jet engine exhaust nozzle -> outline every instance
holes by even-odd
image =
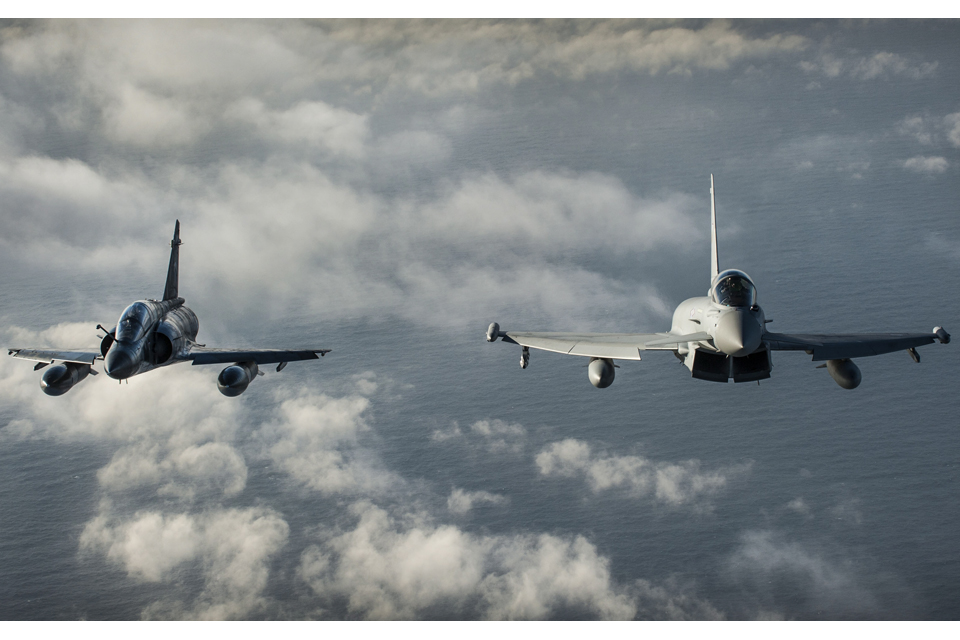
[[[736,357],[741,357],[751,354],[760,346],[762,330],[759,324],[752,315],[742,310],[738,309],[725,312],[718,321],[714,338],[716,346],[725,354]]]

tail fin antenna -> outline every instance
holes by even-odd
[[[166,281],[163,297],[164,301],[178,298],[179,248],[181,244],[180,237],[180,223],[177,219],[173,238],[170,243],[171,251]]]
[[[712,173],[710,177],[711,181],[710,193],[711,197],[711,283],[715,279],[719,272],[717,231],[715,194],[714,181],[714,177]]]

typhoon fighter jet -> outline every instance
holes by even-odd
[[[185,300],[178,295],[180,224],[176,221],[165,287],[161,300],[146,299],[134,302],[123,311],[115,327],[109,331],[98,323],[97,328],[104,331],[99,348],[70,350],[9,348],[8,353],[14,357],[38,362],[35,371],[59,361],[42,375],[40,385],[44,393],[53,396],[62,395],[89,375],[98,375],[93,366],[97,360],[105,360],[104,369],[108,376],[121,382],[134,376],[160,367],[181,362],[190,362],[194,365],[233,363],[222,370],[217,379],[218,388],[223,395],[233,397],[240,395],[257,376],[262,374],[259,365],[278,364],[275,371],[280,372],[288,362],[315,359],[328,353],[329,349],[280,350],[276,349],[225,349],[209,348],[196,342],[199,326],[197,315],[184,304]]]
[[[640,360],[645,351],[670,351],[691,371],[693,378],[717,382],[750,382],[769,378],[772,368],[771,351],[805,351],[815,361],[825,361],[819,368],[826,368],[837,384],[846,389],[855,389],[861,383],[861,372],[852,359],[906,350],[915,362],[921,361],[915,347],[935,342],[948,343],[951,336],[941,327],[934,327],[932,333],[846,334],[788,334],[767,332],[766,324],[770,322],[757,302],[757,291],[751,278],[745,272],[734,269],[719,271],[714,183],[711,174],[711,284],[707,296],[688,299],[681,303],[674,312],[671,331],[661,333],[573,333],[501,331],[498,323],[492,323],[487,330],[486,341],[494,343],[497,339],[522,346],[520,367],[526,369],[530,361],[530,348],[589,358],[588,369],[589,380],[595,387],[605,388],[614,383],[616,360]]]

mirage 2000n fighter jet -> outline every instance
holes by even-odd
[[[37,362],[36,371],[57,361],[62,362],[45,371],[39,383],[46,395],[61,396],[89,375],[98,375],[92,367],[96,360],[105,359],[105,371],[109,377],[122,381],[138,374],[179,362],[191,362],[195,365],[232,363],[219,374],[217,384],[222,394],[232,397],[240,395],[255,377],[262,374],[259,365],[278,364],[276,371],[281,371],[288,362],[315,359],[331,351],[327,349],[280,350],[276,349],[223,349],[209,348],[196,342],[199,325],[198,318],[178,294],[180,223],[176,221],[165,288],[161,300],[146,299],[134,302],[123,311],[115,328],[108,331],[101,325],[96,326],[105,332],[98,350],[69,350],[10,348],[8,355]]]
[[[935,327],[932,333],[848,334],[785,334],[768,332],[765,325],[770,322],[757,302],[756,286],[746,273],[733,269],[720,272],[718,259],[715,192],[711,174],[711,284],[707,297],[691,298],[681,303],[674,313],[671,331],[661,333],[573,333],[501,331],[498,323],[492,323],[487,330],[487,341],[494,343],[497,339],[522,346],[520,368],[528,367],[531,348],[590,358],[588,372],[590,383],[599,388],[606,388],[614,382],[616,360],[640,360],[645,351],[670,351],[690,370],[694,378],[718,382],[748,382],[769,378],[772,368],[771,351],[805,351],[815,361],[826,361],[817,368],[826,368],[837,384],[846,389],[856,388],[861,383],[861,372],[852,359],[906,350],[915,362],[921,361],[915,347],[935,342],[948,343],[951,337],[942,327]]]

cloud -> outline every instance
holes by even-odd
[[[373,78],[387,78],[385,85],[431,95],[474,92],[495,82],[514,84],[543,73],[578,80],[594,75],[626,70],[648,73],[688,73],[703,69],[726,69],[739,61],[801,50],[807,41],[798,35],[778,34],[757,38],[740,33],[728,22],[714,21],[696,29],[678,24],[643,21],[457,21],[405,21],[323,22],[317,26],[341,47],[352,45],[351,55],[337,58],[325,74],[351,74],[355,81],[373,82]],[[351,62],[351,69],[342,65]]]
[[[465,438],[471,445],[477,443],[490,453],[509,453],[518,454],[522,452],[524,448],[527,434],[526,430],[521,424],[508,422],[497,419],[475,421],[465,435],[458,423],[454,422],[448,429],[435,429],[431,435],[431,440],[438,443]]]
[[[850,72],[854,77],[865,80],[894,75],[901,75],[913,79],[929,77],[935,72],[938,65],[937,61],[916,63],[910,61],[906,58],[897,54],[888,52],[879,52],[868,58],[862,58],[853,64]]]
[[[117,447],[110,461],[96,472],[103,498],[96,514],[86,523],[79,544],[85,558],[102,556],[139,581],[177,586],[143,611],[144,617],[220,619],[260,615],[268,603],[264,595],[272,561],[286,545],[289,527],[282,516],[266,504],[253,508],[230,508],[222,503],[242,497],[248,478],[247,456],[268,461],[295,484],[327,494],[365,492],[376,493],[391,476],[359,442],[361,434],[368,429],[363,415],[370,400],[354,394],[336,398],[302,389],[270,388],[273,404],[265,418],[242,398],[224,398],[216,389],[215,370],[176,366],[131,379],[129,384],[117,385],[103,375],[89,378],[60,398],[44,397],[37,385],[39,377],[28,362],[7,358],[0,360],[0,409],[14,417],[1,434],[2,439],[44,438],[66,443],[92,440]],[[10,326],[2,331],[4,342],[42,346],[82,346],[94,323],[71,323],[36,332]],[[348,379],[348,384],[372,393],[378,386],[367,373]],[[199,575],[203,586],[198,594],[182,588],[183,575]]]
[[[121,143],[152,147],[163,147],[186,144],[196,139],[209,125],[200,119],[191,116],[187,108],[173,99],[157,96],[129,84],[120,87],[118,101],[104,109],[105,131],[107,136]]]
[[[921,144],[928,145],[933,142],[933,134],[930,130],[930,123],[923,117],[918,115],[916,116],[909,116],[899,123],[896,130],[902,135],[915,138]]]
[[[24,156],[11,160],[0,158],[0,194],[2,198],[0,224],[4,239],[0,243],[11,255],[15,255],[26,264],[39,267],[68,268],[91,274],[100,274],[107,270],[118,271],[130,266],[141,267],[163,260],[164,245],[139,247],[139,239],[151,225],[150,219],[169,205],[171,199],[141,176],[129,173],[122,178],[111,177],[79,160]]]
[[[263,591],[267,583],[270,560],[286,545],[289,527],[280,515],[267,509],[248,508],[244,509],[217,509],[198,514],[165,514],[153,511],[140,512],[126,519],[102,513],[85,526],[80,539],[81,552],[103,554],[110,561],[120,566],[133,578],[150,582],[171,582],[177,569],[188,563],[194,563],[202,567],[203,589],[191,607],[179,602],[158,602],[144,612],[146,617],[213,619],[245,618],[264,604]]]
[[[929,235],[924,243],[927,248],[936,253],[947,257],[954,260],[960,260],[960,241],[952,240],[946,238],[939,232],[934,232]]]
[[[695,596],[691,587],[680,586],[676,579],[670,578],[664,585],[657,585],[643,579],[638,580],[633,588],[639,611],[638,618],[644,620],[723,620],[726,616],[710,603]]]
[[[500,505],[506,503],[509,499],[503,496],[483,491],[468,492],[458,488],[454,488],[447,500],[447,507],[450,512],[456,515],[463,515],[469,512],[476,503],[487,503],[495,505]]]
[[[812,517],[810,506],[807,503],[802,497],[798,497],[786,504],[786,508],[806,517]]]
[[[960,112],[956,113],[950,114],[944,118],[944,124],[947,130],[947,136],[952,145],[956,147],[960,147]]]
[[[810,136],[803,136],[787,141],[774,151],[774,156],[787,167],[795,167],[802,170],[814,168],[828,168],[837,172],[847,174],[854,179],[861,179],[871,165],[867,155],[869,142],[861,137],[852,135],[819,134]]]
[[[481,437],[485,440],[487,449],[492,453],[507,451],[518,453],[523,448],[526,431],[522,425],[496,419],[478,421],[471,425],[470,429],[472,433]]]
[[[238,431],[255,430],[255,454],[270,461],[297,483],[323,493],[374,491],[391,481],[376,459],[360,446],[360,437],[370,429],[364,415],[371,401],[355,392],[341,398],[272,384],[270,391],[277,406],[262,423],[245,413],[243,400],[222,397],[216,388],[215,369],[176,365],[133,378],[120,387],[104,376],[89,377],[56,400],[42,395],[38,386],[39,375],[26,362],[8,358],[0,360],[0,390],[7,402],[19,406],[21,417],[4,431],[5,437],[40,437],[67,440],[92,436],[121,443],[109,464],[97,473],[102,486],[114,492],[156,486],[158,493],[191,501],[199,494],[236,495],[244,489],[247,477],[246,460],[237,448]],[[6,329],[8,345],[76,347],[95,340],[91,322],[62,324],[39,333],[15,327]],[[371,394],[378,386],[369,373],[352,379],[348,386]]]
[[[625,591],[613,584],[608,562],[584,537],[562,538],[546,534],[506,536],[473,535],[450,525],[433,525],[414,513],[401,520],[390,516],[385,510],[362,501],[350,508],[357,520],[355,528],[334,533],[320,544],[307,547],[301,558],[300,575],[323,601],[345,600],[349,617],[376,619],[402,619],[433,616],[496,619],[544,619],[559,616],[610,619],[632,619],[637,609]]]
[[[657,500],[672,505],[690,503],[719,491],[725,487],[729,479],[747,473],[752,465],[746,464],[710,471],[702,471],[699,460],[691,460],[681,463],[656,462],[639,456],[620,456],[604,454],[593,454],[588,443],[574,439],[567,439],[550,445],[538,453],[535,460],[541,474],[545,476],[584,477],[593,492],[597,493],[608,489],[624,487],[637,497],[651,495]]]
[[[869,170],[870,166],[870,162],[864,161],[848,163],[847,165],[838,167],[836,171],[843,173],[848,173],[852,179],[856,179],[858,180],[863,178],[863,174]]]
[[[619,72],[688,74],[704,70],[725,70],[736,64],[803,50],[809,42],[799,35],[775,33],[759,37],[743,32],[727,21],[711,21],[704,24],[643,21],[533,21],[447,20],[280,22],[267,23],[225,20],[199,22],[130,20],[111,22],[70,21],[64,20],[5,27],[0,58],[11,72],[31,83],[62,88],[40,104],[42,109],[58,115],[60,124],[76,130],[99,126],[121,144],[149,143],[165,147],[201,142],[203,132],[216,123],[240,94],[271,96],[271,108],[254,117],[255,125],[268,124],[284,131],[307,115],[305,134],[309,139],[320,122],[325,146],[329,111],[322,107],[319,120],[296,104],[305,95],[320,93],[342,102],[362,102],[369,105],[410,94],[437,97],[473,96],[484,88],[513,85],[545,74],[573,81]],[[274,118],[268,112],[291,115]]]
[[[942,143],[944,135],[948,143],[955,147],[960,147],[960,112],[942,117],[944,118],[918,115],[908,116],[898,124],[897,131],[902,135],[915,138],[918,142],[924,145],[930,145],[936,143]]]
[[[571,79],[629,70],[655,73],[728,68],[739,61],[801,50],[805,40],[788,34],[751,35],[722,20],[703,24],[605,21],[518,21],[210,22],[206,23],[131,21],[108,23],[54,21],[6,27],[0,49],[0,63],[27,88],[4,99],[5,113],[36,114],[27,120],[12,116],[13,138],[35,131],[64,142],[55,157],[0,156],[0,250],[26,268],[53,274],[68,270],[84,276],[115,275],[117,287],[149,282],[166,268],[166,242],[174,218],[183,221],[182,288],[189,300],[199,297],[230,320],[232,330],[266,306],[281,314],[295,308],[325,320],[368,314],[398,317],[439,327],[463,328],[486,316],[556,323],[569,330],[612,330],[627,321],[640,327],[668,321],[673,309],[654,284],[668,256],[691,251],[692,241],[704,238],[702,197],[667,191],[641,198],[614,176],[596,172],[523,169],[493,171],[449,162],[463,153],[464,129],[494,126],[499,112],[457,102],[460,90],[475,98],[476,86],[508,85],[545,74]],[[382,107],[390,91],[433,94],[453,90],[430,115],[402,117]]]
[[[130,448],[128,454],[138,451],[154,459],[162,449],[163,455],[185,456],[175,463],[171,459],[168,470],[188,470],[217,458],[224,460],[225,449],[198,449],[192,457],[184,452],[192,446],[232,440],[240,421],[242,404],[222,396],[216,389],[215,370],[177,365],[156,370],[147,375],[135,377],[121,387],[104,375],[88,377],[62,397],[49,398],[41,393],[38,384],[39,376],[26,361],[5,357],[0,362],[0,388],[5,406],[17,406],[20,417],[14,430],[6,429],[6,437],[41,437],[64,441],[93,437],[129,446],[147,442],[161,446],[159,450]],[[7,326],[0,335],[4,342],[13,346],[65,348],[97,348],[95,321],[60,324],[45,330],[37,331]]]
[[[437,429],[432,432],[431,436],[431,440],[435,442],[444,442],[450,440],[459,438],[463,436],[463,434],[457,422],[455,422],[447,429]]]
[[[846,76],[862,81],[895,77],[903,77],[916,80],[930,77],[935,74],[939,62],[920,62],[895,53],[882,51],[869,56],[859,56],[853,53],[841,57],[831,53],[823,53],[812,61],[808,60],[800,62],[800,68],[807,73],[816,73],[831,78]]]
[[[847,497],[840,500],[830,511],[832,517],[836,520],[856,525],[862,524],[863,516],[860,507],[860,499]]]
[[[831,560],[799,543],[783,541],[771,531],[750,531],[742,534],[740,544],[727,563],[727,576],[745,591],[744,602],[754,600],[759,608],[756,613],[765,617],[782,617],[778,608],[786,603],[802,617],[817,617],[831,619],[843,617],[872,617],[880,613],[878,602],[872,591],[864,585],[853,564],[844,560]]]
[[[289,158],[231,163],[200,172],[174,170],[150,180],[125,170],[107,171],[76,160],[27,158],[0,165],[1,247],[22,264],[52,274],[69,270],[84,274],[118,273],[123,285],[141,286],[166,268],[166,244],[173,218],[180,215],[186,247],[181,253],[181,290],[190,297],[200,297],[228,317],[240,319],[265,304],[282,311],[295,306],[325,319],[368,313],[392,315],[440,326],[464,326],[490,314],[553,318],[571,329],[590,328],[590,323],[661,323],[673,312],[656,288],[638,274],[605,268],[609,261],[628,258],[659,266],[668,251],[690,251],[690,238],[703,234],[691,213],[703,203],[680,193],[654,199],[634,197],[619,180],[600,174],[532,171],[505,178],[489,174],[443,183],[436,193],[387,197],[350,184],[313,165]],[[600,257],[590,268],[569,261],[575,255]],[[606,310],[601,320],[588,311],[593,307]],[[452,268],[449,255],[459,256]]]
[[[267,108],[259,99],[246,97],[227,107],[224,117],[228,120],[233,120],[251,127],[259,137],[288,144],[299,143],[314,146],[331,153],[357,158],[364,152],[369,134],[368,116],[335,107],[321,101],[300,101],[285,110],[274,110]]]
[[[937,156],[928,157],[926,156],[915,156],[903,162],[903,167],[908,170],[921,173],[932,175],[944,173],[947,169],[949,165],[948,161],[943,157]]]
[[[232,496],[241,493],[246,486],[247,470],[245,460],[233,446],[222,442],[209,442],[199,445],[192,445],[162,452],[160,445],[143,443],[118,450],[108,465],[96,473],[101,486],[110,491],[117,492],[145,486],[158,485],[158,494],[177,497],[183,500],[191,501],[199,494],[212,491],[224,496]]]
[[[363,415],[371,403],[367,398],[356,395],[338,398],[302,390],[289,397],[278,391],[278,397],[283,398],[275,411],[276,419],[261,425],[256,436],[261,443],[263,454],[296,482],[310,489],[326,494],[381,491],[396,480],[359,446],[359,436],[370,429]]]

